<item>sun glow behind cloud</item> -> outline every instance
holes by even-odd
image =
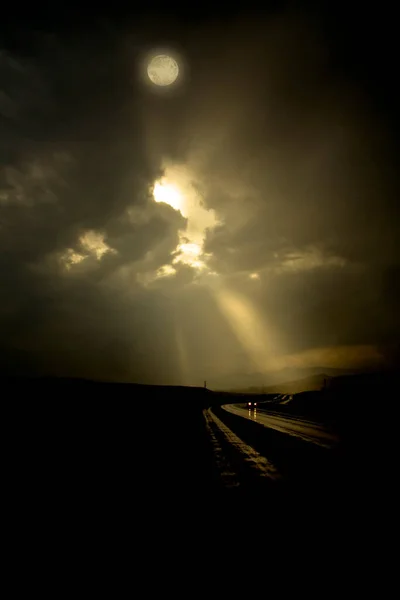
[[[91,256],[100,261],[106,253],[114,254],[117,253],[115,249],[110,247],[104,240],[104,235],[100,232],[92,230],[88,230],[80,236],[78,243],[80,250],[79,252],[71,248],[67,248],[64,253],[60,256],[61,261],[65,268],[69,271],[72,267],[81,263]]]
[[[205,208],[201,194],[194,188],[192,175],[186,167],[178,166],[165,168],[165,176],[154,183],[153,194],[154,200],[158,203],[163,203],[180,212],[186,220],[186,228],[179,231],[179,243],[172,255],[172,263],[176,265],[180,263],[190,266],[198,272],[207,270],[207,260],[209,256],[204,253],[203,248],[207,229],[213,228],[219,223],[214,210]]]
[[[164,179],[155,183],[153,193],[154,198],[157,203],[164,203],[169,205],[175,210],[179,211],[183,213],[183,199],[181,194],[179,190],[174,186],[168,183]]]
[[[271,362],[273,347],[271,331],[267,331],[263,320],[253,307],[249,299],[235,290],[229,289],[222,278],[208,267],[209,254],[204,253],[204,243],[207,230],[214,228],[219,222],[214,211],[205,207],[201,195],[193,185],[191,173],[184,167],[173,167],[166,168],[164,177],[154,183],[153,195],[155,202],[167,204],[173,209],[180,212],[186,220],[186,227],[179,232],[179,242],[171,257],[171,263],[161,266],[153,276],[152,280],[176,275],[179,264],[191,266],[198,274],[215,275],[204,280],[202,284],[207,285],[219,308],[222,316],[227,322],[238,341],[245,351],[254,367],[258,370],[266,370]],[[260,277],[258,273],[249,273],[248,278],[258,281]]]

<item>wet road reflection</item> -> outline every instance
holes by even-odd
[[[252,409],[254,410],[249,409],[248,412],[248,418],[254,421],[257,421],[257,409]]]
[[[337,435],[319,423],[309,421],[293,416],[282,414],[270,413],[264,409],[259,410],[255,407],[246,409],[238,405],[223,405],[223,409],[234,414],[247,418],[263,426],[274,429],[316,444],[325,447],[329,448],[337,444],[340,441]]]

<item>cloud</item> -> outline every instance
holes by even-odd
[[[385,363],[384,356],[375,345],[350,345],[348,346],[334,346],[322,348],[313,348],[296,354],[280,356],[276,356],[273,367],[276,370],[287,368],[303,368],[314,367],[318,365],[330,368],[343,368],[343,364],[350,370],[385,367]]]
[[[0,322],[3,371],[65,374],[156,382],[197,383],[206,378],[271,366],[275,355],[283,360],[351,362],[355,354],[366,365],[378,356],[393,364],[399,333],[396,282],[399,261],[392,137],[362,86],[350,82],[332,67],[332,56],[318,23],[284,14],[265,21],[237,20],[222,29],[206,24],[183,34],[178,27],[170,33],[185,60],[185,80],[168,94],[154,94],[138,72],[143,55],[158,37],[150,24],[130,30],[97,26],[79,36],[38,34],[32,53],[0,51],[0,138]],[[153,193],[156,185],[177,185],[181,195],[174,203],[156,200]]]
[[[320,268],[325,268],[344,267],[346,264],[346,260],[338,256],[325,254],[318,248],[311,247],[298,252],[292,251],[288,251],[280,257],[278,252],[275,254],[275,258],[277,258],[278,266],[276,267],[278,271],[307,271]]]

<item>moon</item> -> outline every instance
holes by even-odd
[[[179,67],[177,61],[169,55],[157,55],[152,58],[149,63],[147,69],[147,73],[150,80],[157,86],[167,86],[173,84],[177,79],[179,72]]]

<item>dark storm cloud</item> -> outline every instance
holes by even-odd
[[[119,268],[145,260],[147,269],[156,269],[167,261],[177,242],[177,228],[183,222],[177,213],[149,202],[150,187],[159,172],[159,165],[152,163],[145,151],[138,112],[138,96],[131,63],[129,73],[119,38],[99,30],[93,34],[66,40],[53,36],[39,36],[36,52],[28,58],[1,51],[1,126],[0,215],[2,363],[4,372],[49,372],[91,376],[120,377],[152,378],[145,339],[154,340],[154,327],[146,317],[146,303],[151,307],[152,299],[126,298],[126,288],[131,292],[138,288],[135,271],[119,274]],[[63,252],[89,254],[82,245],[82,238],[88,231],[100,232],[105,243],[116,251],[98,260],[93,253],[68,273],[62,261]],[[168,322],[155,307],[150,313],[163,324],[158,349],[168,340]],[[101,283],[111,274],[114,278],[114,291]],[[136,332],[145,328],[147,333],[135,340]]]
[[[217,79],[208,96],[206,112],[199,120],[199,128],[209,122],[213,124],[212,130],[199,139],[204,148],[194,142],[192,151],[205,166],[211,182],[208,191],[210,203],[228,217],[226,225],[209,234],[207,249],[218,254],[217,247],[221,250],[227,268],[231,256],[232,268],[252,268],[270,260],[277,249],[300,249],[310,244],[327,246],[329,251],[353,260],[388,260],[394,255],[396,194],[391,185],[394,179],[390,151],[390,132],[384,129],[379,115],[372,113],[363,90],[343,81],[330,67],[326,49],[310,25],[292,27],[283,20],[270,28],[251,29],[251,40],[247,31],[232,36],[243,51],[239,69],[230,69],[222,82]],[[234,65],[235,56],[227,56],[224,61]],[[237,211],[241,211],[241,222],[237,223]],[[223,60],[218,72],[223,71]]]
[[[290,352],[337,344],[379,344],[390,346],[400,334],[399,321],[395,313],[393,299],[397,294],[387,281],[394,282],[393,271],[399,260],[397,202],[398,192],[394,170],[394,141],[384,115],[376,110],[362,85],[354,85],[332,68],[330,53],[313,26],[279,19],[269,27],[251,28],[251,40],[246,30],[234,31],[235,43],[243,52],[238,69],[230,69],[223,80],[216,78],[207,102],[206,114],[199,120],[199,127],[211,122],[213,127],[190,148],[195,159],[208,175],[207,197],[209,204],[223,215],[224,224],[208,233],[206,251],[212,253],[211,265],[216,271],[231,274],[259,271],[263,312],[277,322],[285,348]],[[255,291],[239,277],[236,286],[254,297]],[[234,56],[223,57],[226,63],[234,65]]]
[[[4,372],[35,372],[148,381],[198,383],[206,377],[252,368],[247,355],[207,286],[188,265],[177,265],[177,274],[156,277],[159,268],[170,264],[186,220],[168,206],[152,202],[151,188],[166,163],[187,166],[206,206],[215,210],[221,224],[207,232],[205,250],[210,253],[209,266],[218,273],[221,281],[249,297],[253,305],[278,327],[283,352],[294,353],[327,346],[373,345],[392,360],[399,331],[395,310],[399,299],[393,283],[398,273],[398,227],[390,130],[361,83],[353,84],[333,66],[332,51],[317,23],[286,14],[261,22],[241,19],[228,25],[173,26],[167,42],[159,37],[160,26],[149,24],[129,27],[99,26],[81,35],[36,34],[33,51],[24,54],[4,49],[0,54],[0,267],[2,282],[0,293],[1,358]],[[154,94],[137,72],[149,47],[174,47],[186,62],[185,79],[174,93]],[[260,280],[250,280],[248,275],[259,272]]]

